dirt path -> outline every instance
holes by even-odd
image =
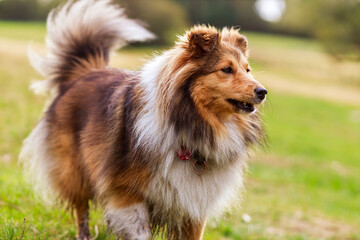
[[[289,80],[277,75],[269,73],[259,75],[258,80],[261,81],[271,91],[297,95],[320,99],[328,100],[333,102],[342,103],[355,106],[360,106],[360,89],[337,85],[333,85],[319,84],[295,81]]]

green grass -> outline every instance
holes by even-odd
[[[358,108],[342,106],[334,103],[300,97],[272,94],[269,98],[270,104],[266,107],[265,116],[269,137],[269,145],[265,153],[259,153],[250,164],[247,187],[248,191],[245,196],[242,211],[236,212],[224,223],[213,229],[219,231],[224,235],[231,235],[230,239],[265,239],[272,238],[266,233],[269,228],[281,229],[284,233],[283,239],[320,239],[324,229],[334,227],[340,233],[333,238],[338,239],[352,238],[356,239],[360,237],[360,233],[357,229],[360,225],[360,203],[360,183],[359,168],[360,124],[352,121],[351,117],[352,111],[358,111]],[[241,223],[241,212],[245,212],[254,217],[254,222],[249,224]],[[340,228],[346,228],[351,226],[354,230],[349,232],[342,232]],[[209,232],[209,240],[214,236],[220,236],[218,232]],[[319,234],[313,232],[312,227],[318,228]],[[316,226],[315,222],[320,222],[326,226]],[[301,232],[296,232],[296,227],[301,228]],[[278,235],[273,239],[279,239]]]
[[[0,21],[0,34],[1,38],[12,39],[28,41],[31,40],[39,41],[39,42],[43,41],[46,34],[46,26],[44,22],[20,22],[4,21]]]
[[[263,151],[258,151],[249,163],[249,171],[246,183],[247,191],[243,193],[241,208],[236,208],[231,214],[227,213],[222,218],[210,220],[204,236],[206,240],[215,239],[282,239],[360,239],[360,160],[360,112],[359,105],[349,106],[331,101],[317,100],[309,97],[288,95],[278,92],[269,85],[270,94],[263,110],[268,136],[269,145]],[[23,176],[21,167],[16,162],[22,141],[29,133],[40,117],[44,98],[33,95],[28,89],[30,82],[37,79],[41,79],[29,65],[26,56],[26,45],[28,40],[45,33],[43,24],[33,24],[0,22],[0,37],[0,41],[10,45],[0,46],[0,85],[1,89],[0,104],[0,239],[75,239],[75,226],[73,216],[62,207],[49,207],[35,196],[31,187]],[[306,76],[310,76],[317,82],[326,82],[322,78],[328,74],[326,66],[312,67],[305,71],[306,67],[315,64],[318,59],[326,59],[315,43],[307,40],[248,33],[248,37],[254,49],[252,60],[256,71],[267,73],[294,81],[312,83]],[[113,62],[114,66],[122,67],[141,66],[142,52],[150,53],[151,49],[129,49],[125,51],[120,51]],[[113,239],[106,231],[100,208],[91,211],[91,233],[95,235],[95,225],[98,229],[98,239]],[[337,84],[341,86],[351,86],[335,78],[348,74],[348,68],[340,69],[328,84]],[[244,212],[252,217],[251,223],[246,223],[241,219]],[[349,66],[359,66],[359,63],[340,63]],[[279,59],[271,60],[280,53]],[[319,56],[314,59],[308,56]]]

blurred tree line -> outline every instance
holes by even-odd
[[[0,0],[0,19],[4,20],[27,21],[41,21],[45,20],[49,10],[63,2],[65,2],[61,0]]]
[[[255,12],[254,4],[254,0],[159,0],[113,0],[125,8],[129,16],[135,18],[143,20],[148,26],[159,38],[158,43],[165,43],[174,41],[174,33],[182,33],[184,29],[196,23],[213,25],[217,27],[232,26],[240,27],[244,30],[261,31],[274,31],[275,28],[270,24],[262,20]],[[0,0],[0,19],[7,20],[30,20],[32,21],[45,20],[48,12],[55,6],[65,2],[67,0]]]
[[[345,58],[350,58],[360,60],[360,0],[286,0],[286,10],[281,20],[277,25],[279,27],[286,30],[289,34],[301,34],[315,38],[321,42],[327,51],[338,59]]]
[[[264,20],[258,15],[255,6],[256,0],[113,0],[125,8],[130,17],[140,19],[147,23],[148,27],[159,37],[157,43],[163,44],[172,42],[176,33],[182,33],[184,28],[194,24],[210,24],[220,28],[227,26],[236,26],[244,30],[264,32],[271,32],[317,38],[322,43],[328,52],[338,57],[348,56],[360,58],[360,0],[276,0],[287,2],[284,14],[279,22],[271,23]],[[45,21],[48,11],[66,0],[0,0],[0,19],[7,20],[22,20]]]

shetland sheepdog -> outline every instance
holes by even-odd
[[[163,235],[167,239],[201,240],[207,218],[220,213],[230,205],[243,188],[243,177],[250,145],[262,144],[264,133],[257,108],[265,101],[267,90],[253,78],[247,58],[248,52],[248,40],[234,28],[217,29],[210,26],[196,25],[180,37],[173,47],[150,60],[138,71],[115,69],[108,66],[111,50],[128,43],[153,39],[154,35],[143,27],[141,22],[128,19],[122,9],[107,0],[81,0],[70,2],[51,12],[47,20],[47,56],[41,56],[32,51],[29,55],[32,64],[47,80],[35,85],[36,90],[45,90],[49,92],[50,102],[45,109],[43,117],[25,141],[19,158],[39,187],[68,206],[76,212],[78,239],[90,239],[89,226],[89,201],[94,201],[104,208],[104,217],[110,231],[118,237],[125,239],[150,239],[156,235]]]

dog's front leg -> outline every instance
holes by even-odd
[[[187,220],[182,230],[183,231],[183,235],[186,235],[186,239],[189,240],[201,240],[202,238],[204,229],[206,225],[206,220],[198,221],[191,220]]]
[[[148,208],[145,202],[141,201],[142,202],[134,202],[125,204],[117,205],[119,204],[108,203],[106,207],[105,218],[109,228],[113,233],[125,240],[150,240],[152,237],[150,226]]]

